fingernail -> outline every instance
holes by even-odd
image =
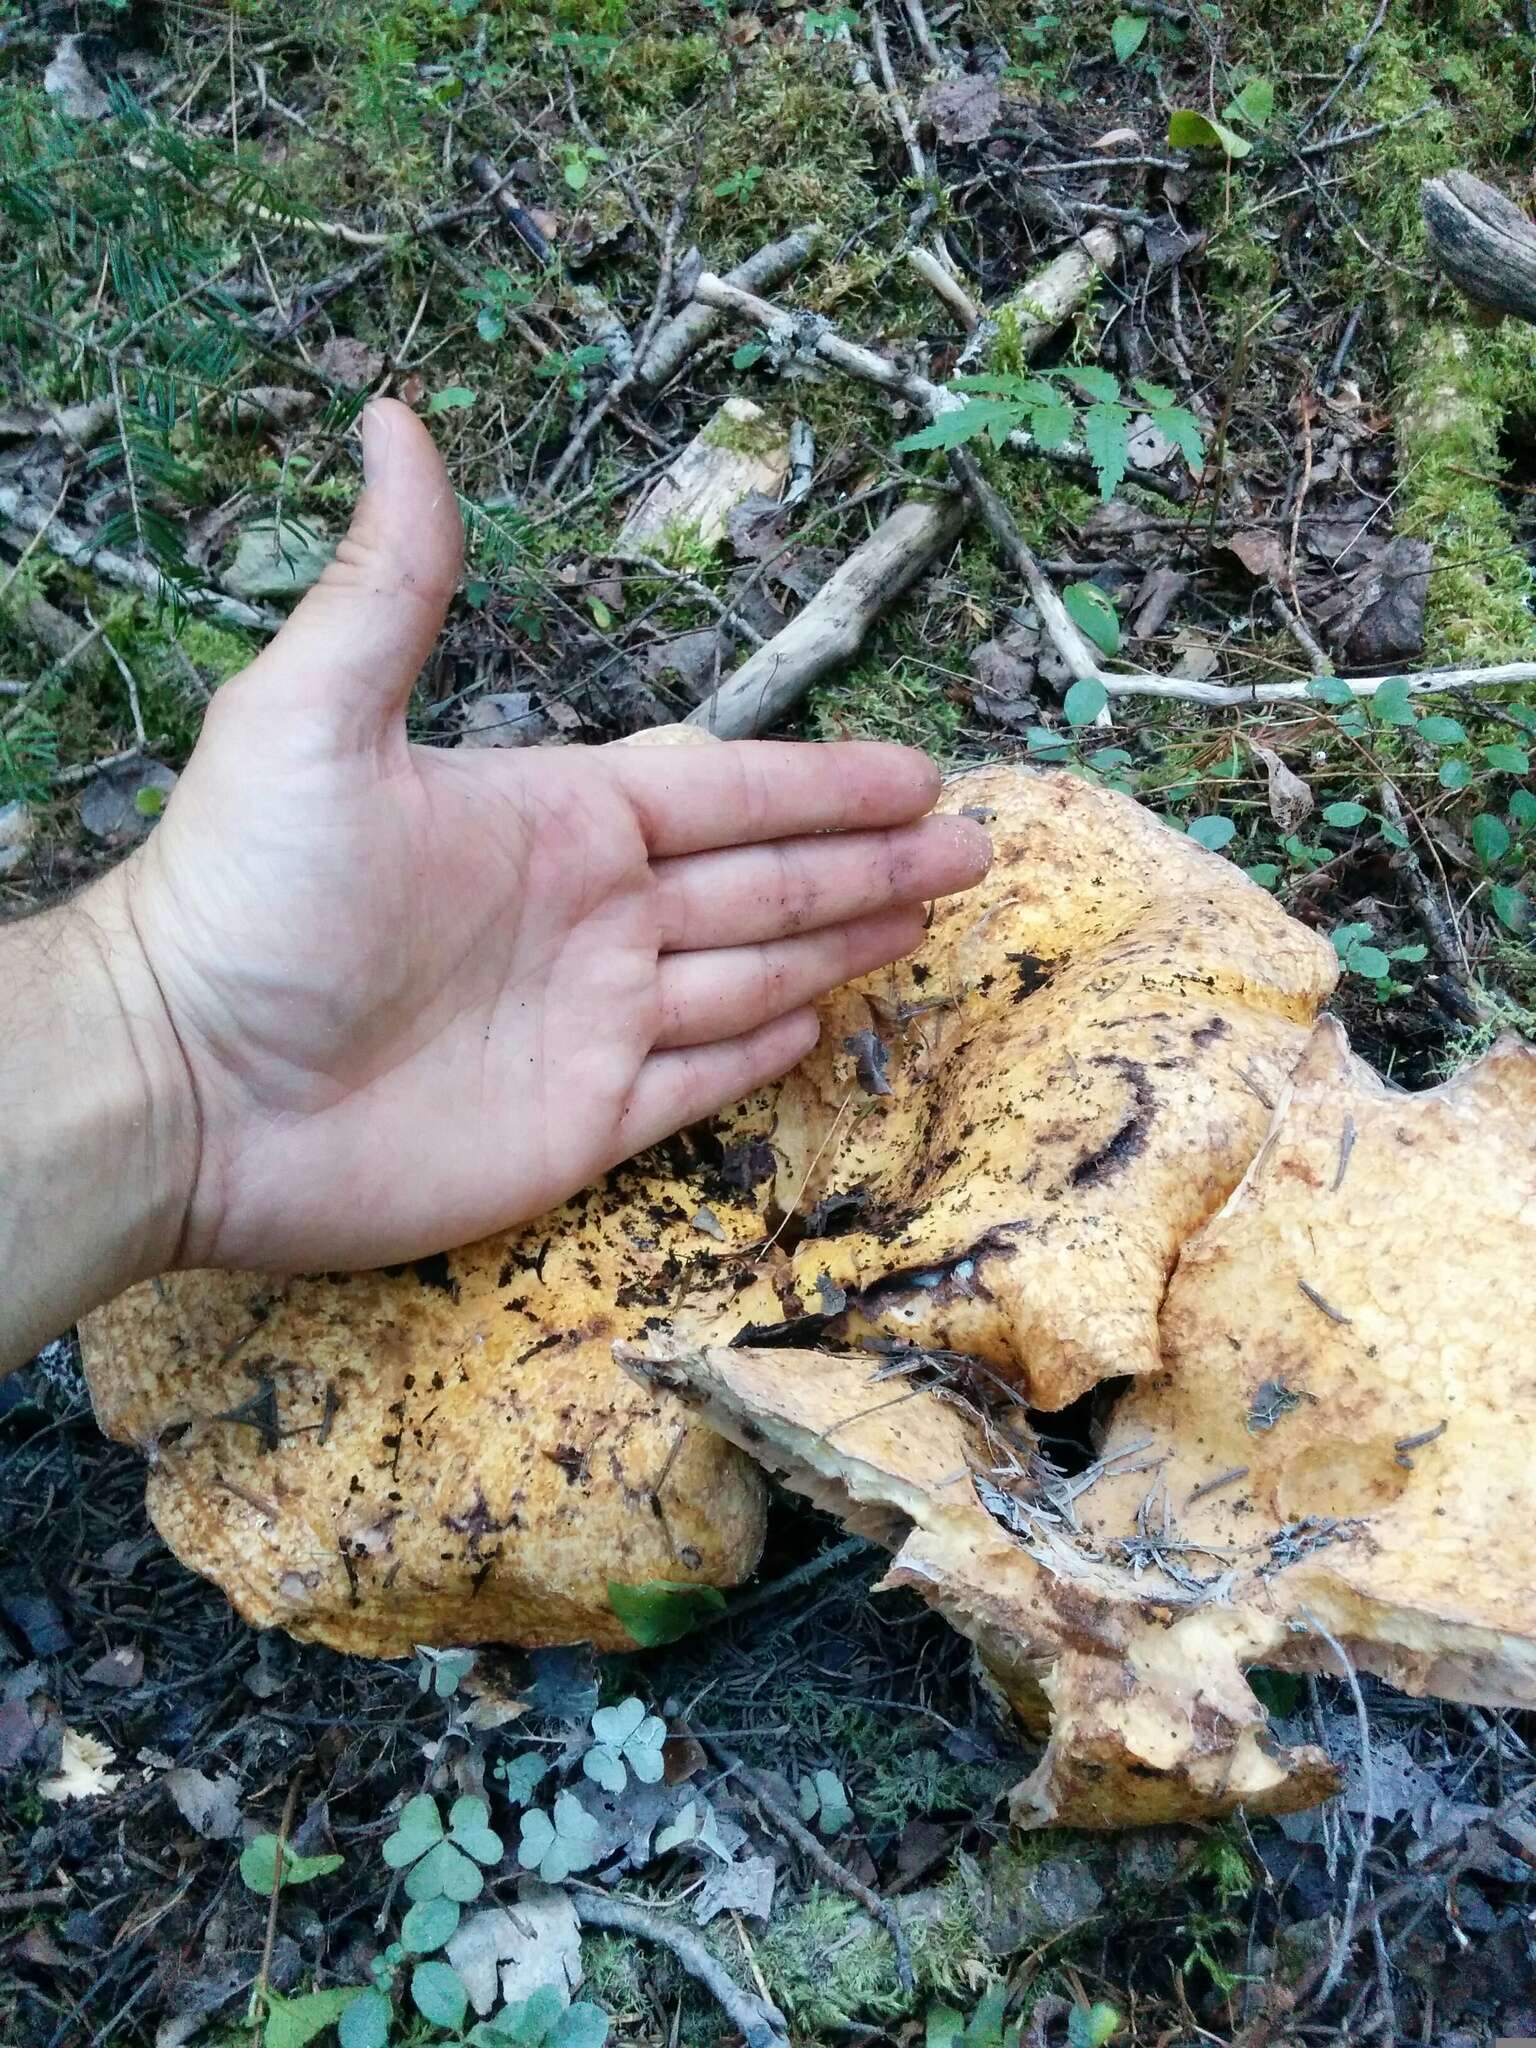
[[[364,482],[366,486],[373,487],[381,483],[389,435],[391,430],[387,414],[380,407],[370,404],[362,411],[360,425]]]

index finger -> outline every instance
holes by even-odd
[[[604,749],[608,766],[635,809],[652,857],[671,856],[808,834],[895,826],[914,820],[932,808],[942,786],[938,767],[919,750],[885,742],[816,743],[741,741],[694,747],[627,745]]]

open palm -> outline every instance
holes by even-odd
[[[128,872],[133,918],[183,1051],[197,1106],[201,1152],[181,1255],[187,1262],[283,1266],[380,1264],[457,1244],[541,1212],[617,1161],[785,1071],[815,1043],[813,997],[914,947],[927,898],[970,885],[987,865],[985,836],[967,820],[927,817],[938,775],[922,755],[892,746],[704,745],[458,752],[411,747],[403,708],[458,576],[461,526],[431,438],[406,408],[384,400],[364,415],[365,491],[338,558],[269,649],[220,693],[164,820]]]

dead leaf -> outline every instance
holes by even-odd
[[[920,102],[920,115],[932,125],[939,142],[956,145],[977,143],[987,138],[998,116],[1001,100],[1000,82],[990,75],[971,74],[954,79],[932,82],[925,87]]]
[[[1131,635],[1138,640],[1151,639],[1162,631],[1171,611],[1190,588],[1192,579],[1188,575],[1159,564],[1146,574],[1132,602]]]
[[[383,352],[352,337],[337,335],[327,341],[314,355],[314,368],[328,382],[350,389],[360,389],[376,383],[384,368]],[[404,383],[420,382],[413,372]],[[415,398],[406,398],[406,403],[419,403],[419,390]],[[402,386],[401,396],[406,397]]]
[[[1410,659],[1423,651],[1424,613],[1433,554],[1427,541],[1399,534],[1386,544],[1374,561],[1366,561],[1327,601],[1313,604],[1313,614],[1325,628],[1331,645],[1350,666],[1379,667]]]
[[[90,1664],[81,1675],[85,1682],[121,1689],[131,1689],[141,1683],[144,1672],[144,1660],[142,1650],[136,1645],[109,1650]]]
[[[1287,571],[1287,552],[1278,530],[1273,528],[1257,528],[1233,532],[1222,544],[1239,559],[1255,578],[1278,583],[1284,581]]]
[[[69,119],[97,122],[108,117],[112,110],[111,99],[92,73],[84,55],[85,37],[76,33],[61,36],[43,77],[43,91]]]
[[[1039,722],[1039,705],[1033,693],[1040,637],[1036,629],[1015,626],[999,637],[976,645],[967,656],[967,667],[974,682],[971,701],[978,714],[1009,729],[1022,730]]]
[[[114,1753],[108,1745],[88,1733],[65,1725],[58,1770],[40,1781],[37,1792],[44,1801],[66,1803],[103,1795],[115,1789],[121,1775],[106,1768],[115,1761]]]
[[[519,1883],[517,1902],[509,1911],[516,1943],[503,1961],[500,1978],[501,1996],[510,2004],[520,2003],[545,1986],[552,1986],[566,2003],[580,1989],[583,1977],[579,1920],[567,1892],[526,1877]]]
[[[200,1837],[214,1841],[231,1841],[240,1833],[242,1822],[239,1781],[227,1772],[214,1779],[194,1768],[177,1768],[167,1773],[163,1782],[166,1791],[182,1817]]]
[[[1129,126],[1120,126],[1107,131],[1089,143],[1089,148],[1105,151],[1119,149],[1123,147],[1139,147],[1141,143],[1140,132]]]
[[[526,690],[489,693],[472,699],[464,706],[459,745],[471,748],[520,748],[540,744],[550,731],[547,723],[533,705],[531,696]]]
[[[1171,646],[1176,659],[1172,674],[1179,679],[1205,680],[1217,671],[1220,661],[1217,649],[1202,636],[1191,632],[1182,632],[1173,639]]]
[[[148,837],[165,799],[177,784],[177,774],[165,764],[144,756],[98,772],[89,781],[79,803],[79,820],[92,837],[114,850],[127,848]]]
[[[467,1914],[445,1946],[446,1960],[458,1975],[475,2013],[482,2017],[490,2013],[498,2001],[500,1962],[513,1953],[517,1937],[509,1909],[499,1906]]]
[[[1251,752],[1266,770],[1268,802],[1271,816],[1282,832],[1293,833],[1313,811],[1315,800],[1309,785],[1289,768],[1276,752],[1250,741]]]
[[[709,1867],[694,1901],[693,1913],[696,1924],[704,1925],[721,1912],[730,1911],[766,1921],[771,1913],[776,1874],[773,1860],[765,1856],[749,1856],[736,1863]]]
[[[307,417],[319,407],[320,395],[311,390],[276,386],[251,386],[234,395],[233,410],[237,423],[246,427],[285,426]]]

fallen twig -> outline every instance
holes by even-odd
[[[477,153],[469,159],[466,169],[468,176],[505,224],[513,231],[538,263],[547,264],[553,256],[551,246],[528,211],[505,189],[513,173],[500,173],[490,158],[483,153]]]
[[[573,433],[541,486],[546,498],[553,498],[566,476],[570,473],[610,409],[640,378],[640,369],[658,329],[670,293],[676,244],[692,193],[691,183],[674,205],[662,237],[658,278],[652,310],[629,368],[616,376],[595,402]]]
[[[1221,707],[1309,700],[1315,679],[1256,684],[1224,685],[1158,676],[1141,669],[1123,673],[1106,670],[1092,646],[1073,623],[1005,506],[964,450],[950,450],[950,464],[972,504],[1009,559],[1023,575],[1044,626],[1075,677],[1098,681],[1111,698],[1141,696]],[[1536,680],[1536,663],[1527,662],[1480,670],[1438,670],[1400,677],[1334,678],[1358,698],[1372,698],[1389,680],[1405,682],[1413,695],[1520,684]]]
[[[708,1991],[744,2038],[747,2048],[787,2048],[787,2024],[780,2010],[739,1986],[699,1938],[658,1912],[633,1900],[573,1887],[567,1892],[581,1926],[626,1934],[668,1949],[687,1972]]]
[[[281,617],[226,595],[198,586],[185,587],[174,584],[149,562],[122,555],[114,550],[94,547],[90,541],[50,514],[27,493],[14,485],[0,484],[0,517],[38,538],[43,546],[63,560],[107,580],[135,590],[164,604],[176,604],[225,624],[265,633],[275,632],[282,623]]]
[[[894,71],[879,0],[874,0],[865,15],[888,106],[906,151],[913,176],[919,187],[926,185],[929,175],[927,162],[909,109]]]
[[[756,651],[690,714],[687,721],[727,739],[748,738],[768,729],[786,715],[815,680],[856,653],[873,621],[913,583],[933,557],[957,538],[966,517],[960,502],[909,500],[889,515],[862,546],[847,558],[790,623]]]
[[[644,392],[659,390],[720,323],[719,311],[695,297],[675,316],[661,325],[639,356],[635,382]],[[726,274],[726,282],[751,290],[776,287],[808,260],[824,232],[818,223],[797,228],[777,242],[766,245]]]
[[[914,1985],[910,1948],[897,1914],[891,1906],[838,1861],[809,1828],[778,1799],[766,1782],[706,1732],[700,1732],[698,1738],[728,1774],[736,1777],[777,1830],[798,1847],[803,1855],[837,1888],[853,1898],[885,1928],[895,1949],[899,1983],[909,1992]]]
[[[911,248],[906,251],[906,259],[909,265],[956,316],[967,333],[973,333],[981,322],[981,314],[958,281],[934,253],[924,248]]]
[[[1407,816],[1395,784],[1384,778],[1378,790],[1383,816],[1405,843],[1394,851],[1392,864],[1403,877],[1404,886],[1433,953],[1446,971],[1459,1004],[1475,1019],[1488,1015],[1488,1006],[1469,984],[1470,966],[1452,910],[1437,896],[1409,837]]]

